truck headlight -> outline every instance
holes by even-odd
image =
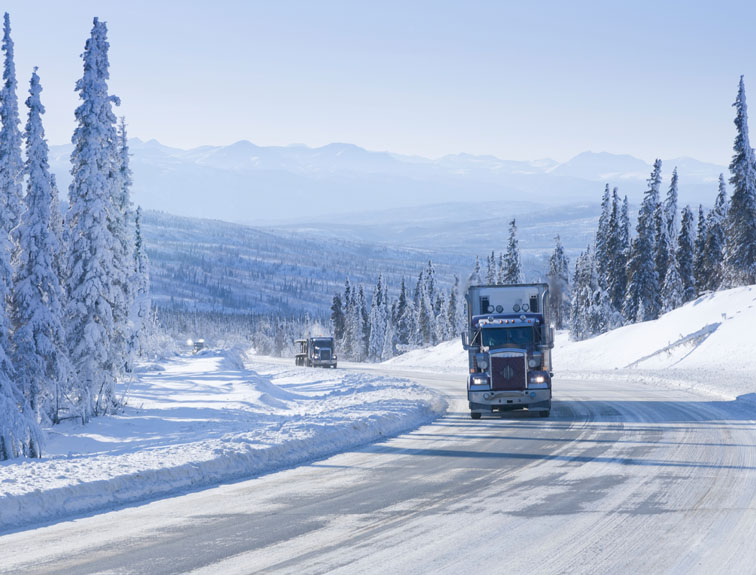
[[[487,385],[488,383],[488,377],[486,376],[474,376],[471,383],[474,385]]]
[[[546,380],[544,376],[542,375],[537,375],[531,380],[535,383],[544,383]]]

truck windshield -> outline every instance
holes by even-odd
[[[482,329],[482,345],[490,348],[511,347],[527,348],[535,345],[538,331],[529,326],[527,327],[489,328]]]
[[[333,345],[333,340],[331,339],[313,339],[313,345],[319,348],[331,348]]]

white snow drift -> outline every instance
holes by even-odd
[[[255,357],[246,367],[237,352],[178,358],[165,363],[164,368],[150,365],[130,388],[127,407],[118,415],[93,419],[87,426],[70,421],[52,428],[42,460],[13,460],[0,463],[0,531],[17,525],[48,520],[58,516],[82,513],[230,480],[246,478],[322,457],[413,428],[438,416],[447,405],[439,394],[408,381],[369,373],[301,368]]]

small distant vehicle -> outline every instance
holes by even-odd
[[[486,285],[470,286],[465,294],[468,313],[466,331],[462,333],[463,348],[468,351],[469,371],[467,386],[469,406],[473,420],[498,412],[520,409],[536,412],[542,417],[549,417],[552,401],[552,371],[551,350],[554,345],[554,333],[550,324],[549,289],[547,284],[515,284],[511,285]]]
[[[300,366],[337,368],[337,359],[333,337],[326,337],[320,336],[303,339],[295,340],[295,344],[298,348],[295,358],[295,365]]]
[[[195,341],[194,340],[192,351],[193,353],[197,353],[204,349],[205,349],[205,340],[203,339],[199,339]]]

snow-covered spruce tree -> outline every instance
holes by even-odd
[[[597,231],[595,237],[595,255],[597,266],[598,280],[603,289],[606,289],[609,281],[609,275],[611,255],[609,250],[611,207],[609,184],[607,182],[602,196],[600,217],[599,218]]]
[[[497,270],[497,274],[496,285],[503,285],[504,281],[506,265],[504,255],[501,251],[498,258]]]
[[[341,296],[337,293],[333,298],[331,308],[331,326],[334,339],[338,342],[344,337],[345,324],[345,320],[343,306]]]
[[[17,84],[14,59],[14,44],[10,35],[10,21],[7,11],[4,16],[2,50],[4,54],[3,81],[0,93],[0,209],[6,215],[3,219],[4,227],[3,232],[7,235],[18,224],[23,208],[21,201],[23,193],[23,163],[21,151],[22,140],[18,108],[17,91]]]
[[[697,223],[697,230],[694,245],[694,278],[697,296],[702,294],[706,289],[709,282],[705,254],[706,224],[706,217],[704,211],[703,206],[699,203]]]
[[[385,293],[383,275],[380,273],[375,289],[373,293],[369,315],[370,332],[367,355],[368,361],[380,361],[383,357],[386,330],[389,319],[386,314],[388,308],[384,305],[387,299],[387,294]]]
[[[661,182],[661,160],[656,159],[639,212],[636,230],[637,235],[632,244],[628,269],[628,281],[623,308],[623,315],[629,321],[644,321],[657,318],[659,313],[658,305],[660,288],[654,258],[656,247],[654,215],[659,204],[659,189]]]
[[[504,284],[517,284],[522,282],[522,276],[521,271],[522,269],[517,232],[516,220],[513,218],[509,225],[509,236],[505,258],[505,271],[503,281]]]
[[[454,283],[450,290],[447,312],[446,312],[449,331],[447,335],[447,339],[451,339],[461,332],[462,322],[460,311],[459,298],[459,279],[457,275],[454,275]]]
[[[678,269],[678,265],[674,257],[669,263],[664,283],[662,286],[661,299],[662,305],[661,312],[665,313],[673,310],[680,306],[684,303],[684,295],[685,289],[680,275]]]
[[[621,208],[616,187],[613,191],[609,221],[607,246],[608,258],[606,274],[606,291],[615,317],[620,324],[624,323],[624,316],[622,316],[622,308],[627,280],[626,265],[627,248],[624,243],[621,216]],[[619,326],[611,325],[612,329]]]
[[[28,175],[23,203],[25,207],[20,221],[12,233],[15,248],[12,261],[14,273],[11,306],[13,361],[18,381],[23,382],[25,393],[38,420],[46,424],[58,422],[61,414],[70,410],[68,385],[70,372],[64,333],[61,321],[63,314],[62,296],[63,291],[56,267],[56,258],[60,248],[51,222],[54,197],[48,163],[48,148],[41,119],[44,109],[40,99],[42,89],[35,68],[30,84],[29,97],[26,101],[29,115],[24,134],[26,143],[26,157],[25,170]]]
[[[155,325],[151,320],[152,302],[150,296],[150,275],[149,262],[143,242],[141,229],[142,209],[138,207],[135,214],[134,235],[134,278],[132,287],[134,296],[132,320],[133,328],[132,342],[130,346],[131,351],[142,357],[148,354],[152,355],[159,351],[149,342],[155,339],[156,334],[154,332]]]
[[[410,338],[412,331],[411,309],[406,287],[405,277],[403,277],[401,283],[399,294],[396,305],[395,312],[395,319],[397,343],[402,346],[408,346],[410,342]]]
[[[672,245],[667,230],[666,218],[661,202],[656,207],[654,214],[654,227],[655,245],[654,262],[658,279],[660,283],[660,288],[657,294],[656,308],[661,311],[663,307],[662,296],[663,286],[671,261]]]
[[[574,340],[579,341],[600,333],[607,331],[609,307],[608,300],[604,291],[600,288],[596,271],[596,261],[590,246],[579,257],[577,261],[573,283],[573,295],[571,309],[570,335]]]
[[[363,286],[360,285],[358,293],[357,306],[359,310],[360,327],[362,331],[361,346],[359,357],[359,361],[364,361],[368,354],[368,350],[370,338],[370,326],[369,313],[367,305],[367,299],[365,295]]]
[[[695,299],[697,295],[694,276],[694,265],[695,251],[693,233],[693,225],[694,217],[690,207],[686,205],[682,211],[680,231],[677,242],[676,262],[683,288],[683,294],[682,303],[686,303]]]
[[[352,343],[353,339],[353,298],[351,285],[348,276],[345,280],[345,285],[343,298],[344,314],[344,329],[343,336],[340,341],[337,341],[338,348],[341,349],[341,353],[345,359],[352,359],[353,347]]]
[[[130,197],[130,190],[132,183],[132,175],[129,163],[129,151],[125,121],[122,116],[117,130],[116,139],[113,145],[117,182],[113,189],[114,194],[112,202],[116,209],[109,219],[112,234],[117,241],[113,266],[117,272],[113,278],[114,288],[118,296],[114,303],[114,322],[115,328],[112,354],[119,378],[132,371],[134,358],[138,348],[139,319],[136,299],[139,279],[136,275],[135,262],[135,216]]]
[[[473,270],[468,279],[468,285],[481,285],[482,283],[481,272],[481,268],[480,261],[478,256],[476,256],[475,262]]]
[[[719,190],[713,209],[709,211],[706,217],[705,236],[703,244],[702,263],[705,271],[702,279],[706,282],[702,287],[706,290],[718,290],[723,281],[723,268],[722,264],[725,246],[725,226],[727,214],[727,194],[724,176],[720,173]]]
[[[730,200],[725,229],[724,275],[723,284],[726,288],[756,283],[756,167],[754,163],[754,154],[749,141],[747,109],[743,76],[741,76],[737,98],[733,105],[736,109],[735,123],[737,132],[733,148],[734,154],[729,167],[731,174],[730,183],[734,186]]]
[[[71,360],[76,373],[75,401],[79,404],[84,419],[109,412],[116,404],[115,385],[123,366],[123,357],[114,356],[114,339],[118,336],[121,301],[120,284],[126,280],[121,275],[124,271],[115,265],[120,249],[119,238],[114,235],[113,218],[120,217],[119,208],[114,203],[119,183],[116,144],[115,118],[111,106],[119,100],[108,94],[108,49],[106,24],[96,18],[83,54],[84,74],[75,84],[81,101],[75,112],[77,124],[72,140],[74,147],[71,157],[73,178],[69,190],[69,205],[67,221],[70,236],[66,316]]]
[[[667,236],[670,244],[671,251],[675,252],[677,248],[676,241],[679,234],[678,217],[678,192],[679,180],[677,170],[677,166],[673,170],[670,186],[663,204],[663,210]]]
[[[446,341],[450,330],[448,322],[446,297],[443,291],[439,289],[437,292],[436,298],[434,305],[435,330],[433,339],[435,344]]]
[[[568,321],[571,299],[569,279],[569,261],[565,253],[558,234],[555,238],[555,248],[549,260],[549,269],[548,276],[550,307],[555,329],[564,329]]]
[[[497,279],[496,260],[493,250],[490,255],[487,259],[487,274],[486,278],[489,285],[493,285],[497,283]]]

